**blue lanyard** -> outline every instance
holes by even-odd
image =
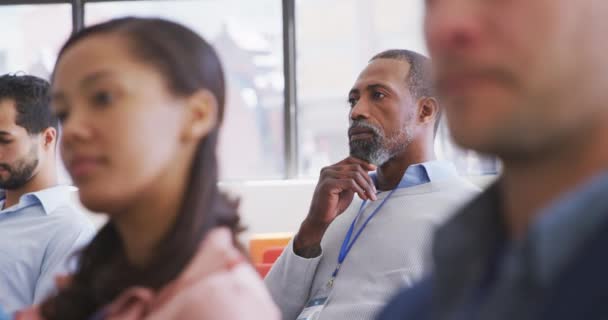
[[[337,276],[341,266],[354,244],[357,240],[365,228],[372,218],[376,215],[386,202],[391,196],[398,188],[395,188],[384,198],[380,204],[370,215],[352,239],[356,223],[359,219],[364,210],[364,207],[368,200],[364,200],[360,207],[359,211],[346,234],[341,247],[338,258],[338,264],[336,268],[332,274],[332,276],[328,284],[329,286],[333,286],[333,281]]]

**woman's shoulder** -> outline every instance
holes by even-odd
[[[159,308],[151,314],[150,320],[173,319],[223,319],[229,320],[234,319],[280,319],[279,313],[257,272],[247,263],[241,262],[228,269],[216,272],[198,281],[178,292]]]
[[[231,232],[226,228],[217,228],[208,234],[193,259],[176,280],[167,285],[156,294],[146,288],[133,288],[127,291],[106,309],[106,320],[147,319],[151,320],[162,319],[238,319],[247,318],[251,319],[252,315],[259,315],[253,319],[280,319],[279,313],[259,276],[235,246]]]
[[[261,278],[253,268],[245,259],[240,251],[234,246],[232,234],[228,229],[219,228],[210,232],[202,244],[200,249],[188,267],[169,289],[169,294],[166,301],[155,311],[150,319],[191,319],[196,317],[204,319],[252,319],[280,319],[279,313],[264,285]]]

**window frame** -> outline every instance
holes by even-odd
[[[283,63],[284,91],[284,101],[283,105],[284,119],[284,155],[285,163],[283,175],[283,179],[293,179],[298,178],[298,167],[297,122],[296,51],[296,45],[295,0],[281,0],[282,10]],[[84,28],[84,20],[86,5],[88,3],[105,2],[122,2],[145,1],[151,2],[155,0],[5,0],[0,5],[0,7],[10,5],[62,4],[71,4],[72,8],[72,32],[76,32]]]
[[[300,178],[299,168],[298,123],[298,111],[296,54],[297,39],[296,34],[296,0],[280,0],[282,8],[282,25],[283,59],[284,95],[283,104],[283,118],[284,125],[283,129],[284,149],[284,171],[282,174],[282,179],[295,179]],[[113,2],[124,2],[143,1],[152,2],[156,0],[3,0],[0,7],[10,5],[64,4],[71,4],[72,8],[72,32],[76,32],[84,28],[84,22],[86,3]],[[177,2],[184,0],[173,0]]]

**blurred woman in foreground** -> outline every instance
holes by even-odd
[[[194,32],[180,25],[160,19],[124,18],[86,28],[69,39],[60,52],[52,80],[52,104],[63,126],[61,153],[84,206],[93,211],[108,213],[109,221],[79,256],[77,270],[61,287],[57,295],[51,297],[37,309],[23,312],[21,318],[38,317],[49,320],[96,319],[279,319],[278,314],[260,279],[237,247],[235,238],[238,228],[237,205],[224,197],[217,188],[218,166],[215,152],[225,103],[224,77],[220,62],[213,48]]]

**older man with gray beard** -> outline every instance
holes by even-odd
[[[350,156],[335,164],[322,169],[309,211],[297,234],[273,267],[265,280],[276,302],[283,312],[283,319],[342,319],[357,320],[372,319],[394,291],[401,287],[410,285],[428,269],[426,256],[430,237],[435,226],[446,218],[449,212],[477,193],[478,189],[458,175],[450,163],[435,160],[433,144],[440,113],[438,101],[433,95],[429,73],[430,60],[420,54],[405,50],[388,50],[373,57],[359,76],[348,96],[351,124],[349,131]]]

